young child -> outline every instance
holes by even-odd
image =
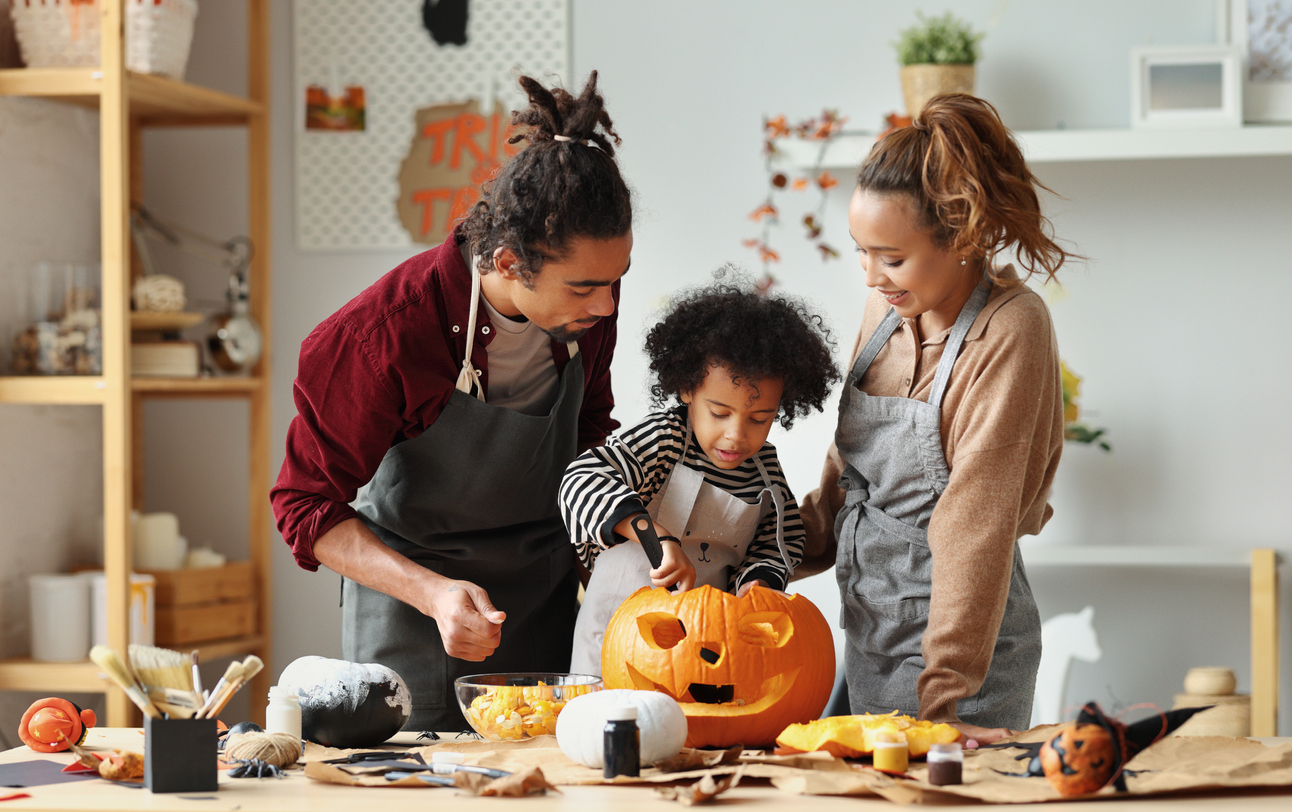
[[[768,434],[774,421],[789,429],[796,418],[821,408],[839,374],[832,358],[829,330],[800,303],[719,283],[677,298],[647,337],[654,404],[659,407],[676,398],[671,408],[649,415],[643,422],[579,456],[567,469],[560,490],[561,513],[583,565],[592,570],[576,625],[571,671],[599,675],[601,646],[607,622],[623,600],[641,586],[690,588],[703,583],[743,596],[754,584],[784,590],[802,555],[805,531]],[[640,514],[648,514],[664,551],[661,566],[652,569],[629,521]]]

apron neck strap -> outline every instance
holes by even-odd
[[[863,348],[852,368],[851,377],[855,380],[859,381],[896,329],[901,320],[895,309],[891,307]]]
[[[984,270],[983,279],[976,287],[959,314],[948,337],[937,369],[928,401],[930,405],[939,408],[946,390],[952,370],[962,349],[964,340],[973,323],[986,304],[991,288],[991,281]]]
[[[475,395],[480,401],[485,401],[484,389],[481,383],[479,372],[474,368],[471,358],[473,350],[481,290],[481,276],[478,269],[471,267],[472,287],[468,318],[468,324],[465,356],[455,389],[469,395],[474,388]]]

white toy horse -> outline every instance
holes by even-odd
[[[1042,654],[1037,676],[1031,720],[1031,727],[1064,721],[1061,717],[1072,659],[1094,663],[1103,655],[1093,625],[1093,606],[1088,606],[1079,612],[1059,614],[1044,622],[1041,628]]]

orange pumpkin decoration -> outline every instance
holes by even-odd
[[[96,713],[91,709],[83,709],[68,700],[56,697],[48,697],[36,701],[29,707],[20,720],[19,735],[21,741],[34,751],[50,753],[59,752],[84,742],[89,728],[97,724]]]
[[[1118,780],[1124,764],[1130,758],[1125,725],[1106,716],[1092,702],[1083,708],[1076,721],[1070,723],[1042,745],[1039,754],[1040,763],[1047,780],[1061,795],[1068,797],[1093,793]]]
[[[770,744],[787,725],[817,719],[831,694],[835,672],[834,644],[830,628],[818,609],[806,598],[756,586],[741,598],[706,585],[675,596],[666,589],[642,587],[626,599],[609,622],[602,645],[602,674],[605,687],[661,691],[679,701],[688,721],[687,747]]]

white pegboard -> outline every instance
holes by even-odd
[[[569,74],[569,0],[469,0],[466,45],[437,45],[422,23],[423,0],[296,0],[294,4],[294,126],[296,137],[296,227],[298,247],[305,250],[401,248],[413,244],[397,217],[398,171],[413,138],[417,109],[493,95],[508,106],[525,101],[514,81],[517,71],[559,83],[577,93]],[[366,97],[366,130],[358,132],[311,131],[304,128],[305,89],[311,84],[364,86]]]

